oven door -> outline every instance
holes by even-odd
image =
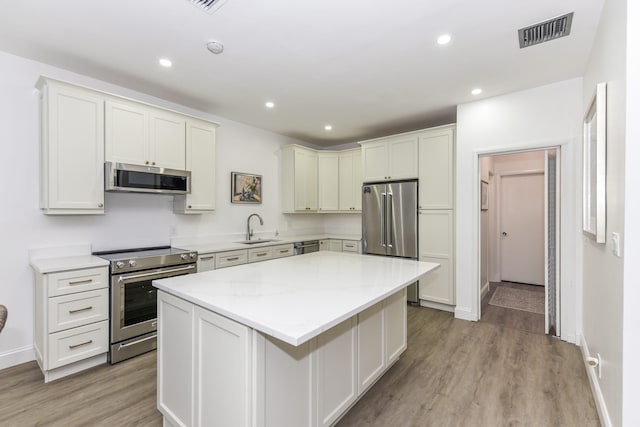
[[[152,332],[157,330],[157,290],[152,284],[153,280],[188,274],[196,272],[196,264],[191,264],[184,266],[163,268],[117,275],[113,275],[111,279],[111,344]]]

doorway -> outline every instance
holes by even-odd
[[[558,273],[556,265],[559,234],[556,226],[558,217],[559,175],[557,158],[560,148],[499,153],[479,157],[481,211],[480,216],[480,282],[478,287],[480,320],[539,334],[559,335],[558,314]]]

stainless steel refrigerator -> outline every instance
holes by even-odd
[[[377,183],[365,183],[362,187],[362,218],[363,250],[364,254],[399,257],[413,259],[418,259],[418,185],[417,180]],[[408,287],[408,301],[418,303],[418,295],[417,282]]]

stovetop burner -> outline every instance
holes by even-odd
[[[110,261],[111,274],[135,271],[146,269],[193,263],[197,261],[197,252],[187,250],[168,246],[159,246],[157,247],[131,248],[129,249],[104,251],[95,252],[92,254]]]

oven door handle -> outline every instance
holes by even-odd
[[[196,265],[189,265],[189,266],[170,269],[164,269],[161,271],[157,271],[145,273],[128,275],[122,275],[118,277],[118,282],[140,279],[156,279],[160,278],[169,277],[168,274],[175,275],[172,273],[186,273],[196,268]]]

